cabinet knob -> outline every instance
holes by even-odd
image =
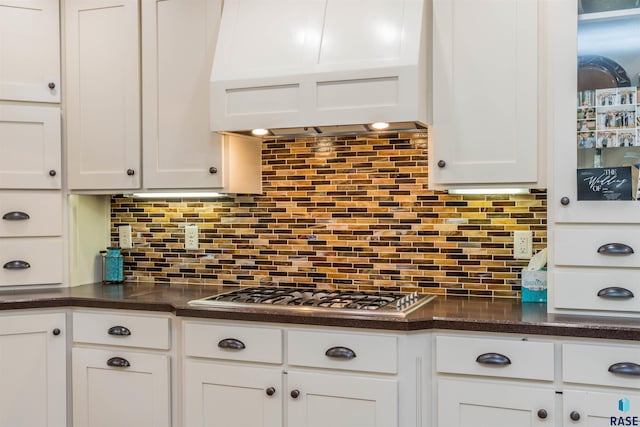
[[[209,168],[209,173],[212,174],[216,174],[218,172],[217,168],[212,166],[212,167]]]
[[[52,177],[54,177],[58,174],[57,173],[56,171],[52,169],[53,170],[49,170],[48,174]]]
[[[297,399],[300,395],[300,391],[296,389],[295,389],[291,391],[290,394],[293,399]]]
[[[270,387],[265,390],[265,391],[268,396],[272,396],[274,395],[276,390],[275,389],[274,387]]]
[[[444,160],[440,160],[437,162],[437,166],[440,168],[444,168],[446,166],[446,162]]]
[[[48,85],[49,89],[55,89],[56,85],[54,82],[49,82]]]
[[[576,411],[572,411],[569,416],[571,420],[576,421],[580,420],[580,413]]]
[[[126,172],[128,176],[133,176],[135,173],[136,172],[132,169],[127,169],[127,171]]]
[[[542,409],[538,410],[537,414],[540,419],[546,419],[548,415],[547,411],[545,409]]]
[[[568,197],[564,196],[565,197],[562,197],[560,201],[561,205],[566,206],[570,204],[570,199]]]
[[[60,335],[61,331],[59,328],[55,328],[54,330],[53,328],[52,334],[56,336]]]

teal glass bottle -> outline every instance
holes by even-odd
[[[103,269],[102,280],[104,284],[116,284],[124,282],[123,261],[123,256],[121,253],[120,248],[116,247],[110,247],[105,251],[101,251],[103,258]]]

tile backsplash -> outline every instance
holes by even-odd
[[[146,200],[117,196],[112,199],[112,244],[117,245],[117,227],[126,223],[132,225],[134,249],[125,251],[125,275],[132,280],[206,284],[231,283],[278,286],[327,286],[345,289],[377,289],[504,297],[518,297],[520,289],[520,271],[528,262],[512,258],[512,233],[516,230],[533,230],[535,251],[546,247],[546,192],[538,191],[523,195],[453,195],[427,189],[427,134],[399,134],[264,141],[263,146],[263,195],[243,195],[207,200]],[[196,224],[199,228],[200,250],[184,250],[184,224]]]

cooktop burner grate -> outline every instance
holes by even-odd
[[[374,311],[380,314],[396,316],[403,316],[434,299],[435,296],[422,295],[417,293],[405,294],[386,292],[329,290],[321,289],[287,288],[265,287],[252,287],[239,289],[225,293],[189,302],[193,305],[216,307],[252,307],[269,305],[269,309],[281,310],[328,311],[336,310],[357,314],[363,314]]]

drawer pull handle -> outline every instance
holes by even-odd
[[[228,338],[220,341],[219,340],[218,347],[220,348],[234,350],[241,350],[246,348],[245,344],[241,341],[237,339],[232,338]]]
[[[108,333],[109,335],[118,336],[129,336],[131,335],[131,331],[127,328],[123,326],[111,326],[113,327],[109,328]]]
[[[128,360],[125,359],[120,357],[112,357],[114,358],[110,358],[107,362],[107,365],[111,367],[125,368],[131,366]]]
[[[6,213],[5,213],[2,218],[4,220],[13,221],[26,220],[30,219],[30,217],[27,213],[20,211],[14,211]]]
[[[3,266],[4,269],[27,269],[31,267],[29,263],[25,261],[19,260],[15,260],[5,263]]]
[[[497,353],[485,353],[480,355],[476,358],[476,362],[482,364],[503,366],[510,365],[511,361],[507,356]]]
[[[611,365],[608,369],[608,371],[615,374],[630,376],[640,376],[640,365],[630,362],[621,362]]]
[[[619,287],[608,287],[602,289],[598,291],[597,296],[606,299],[629,299],[634,298],[633,292],[625,288]]]
[[[633,248],[625,244],[621,243],[608,243],[599,247],[597,251],[600,254],[607,255],[622,256],[634,254]]]
[[[352,359],[356,357],[356,355],[354,351],[346,347],[342,347],[338,346],[339,347],[333,347],[327,350],[325,354],[327,357],[339,359]]]

